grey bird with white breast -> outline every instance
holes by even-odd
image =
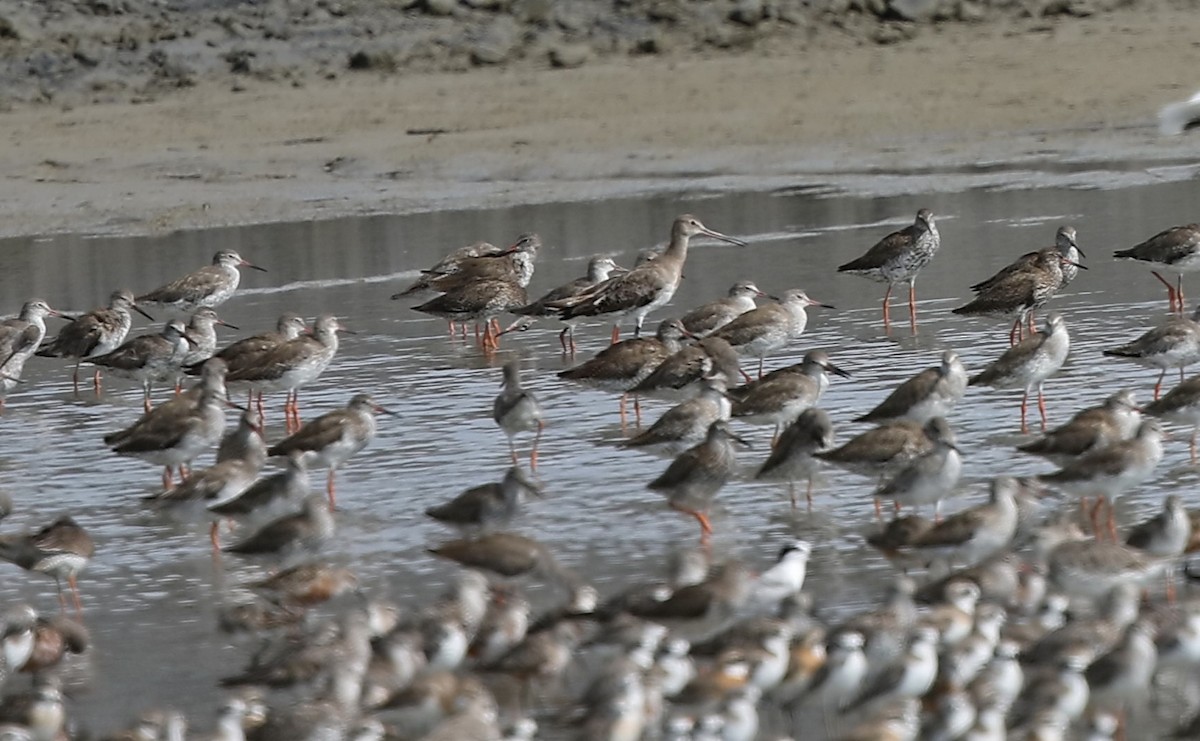
[[[131,310],[136,311],[152,321],[151,317],[138,307],[131,290],[117,290],[111,294],[108,307],[92,311],[78,317],[63,327],[55,338],[37,351],[37,356],[72,358],[76,359],[73,375],[73,388],[78,393],[78,376],[79,364],[85,359],[106,354],[114,350],[124,342],[132,323]],[[98,393],[100,385],[100,370],[95,369],[93,384]]]
[[[267,270],[245,260],[234,249],[223,249],[215,254],[211,265],[203,267],[155,290],[138,297],[135,302],[142,305],[151,304],[160,305],[180,313],[189,313],[204,307],[213,308],[223,303],[233,295],[240,283],[240,267],[247,267],[263,272]]]
[[[777,296],[772,296],[774,303],[766,304],[741,315],[712,334],[724,339],[744,357],[758,357],[758,377],[762,377],[764,356],[780,349],[801,336],[807,326],[808,319],[806,309],[810,306],[819,306],[831,309],[835,307],[810,298],[803,289],[790,289]]]
[[[514,357],[503,366],[502,392],[495,397],[493,404],[493,420],[503,431],[507,437],[513,465],[517,465],[519,458],[515,444],[515,436],[523,432],[535,431],[535,436],[530,455],[530,469],[537,470],[538,450],[544,426],[542,408],[536,396],[522,386],[520,371],[520,360]]]
[[[898,419],[908,419],[922,425],[934,416],[947,417],[965,393],[967,384],[966,370],[957,353],[952,350],[947,350],[942,353],[941,363],[923,370],[902,383],[878,405],[871,411],[855,419],[854,422],[870,422],[877,423]]]
[[[940,247],[940,238],[932,211],[923,207],[918,212],[912,225],[887,235],[860,257],[838,267],[838,271],[864,276],[874,281],[886,283],[888,287],[883,300],[883,318],[885,330],[890,329],[890,296],[895,284],[909,284],[909,317],[912,330],[916,331],[916,307],[915,280],[921,269],[930,262]]]
[[[1006,351],[983,371],[969,379],[968,386],[984,385],[999,389],[1022,388],[1023,392],[1021,404],[1021,432],[1025,434],[1028,430],[1026,419],[1029,393],[1036,389],[1042,431],[1046,430],[1047,422],[1043,391],[1044,382],[1062,368],[1070,349],[1070,340],[1063,317],[1058,312],[1051,312],[1047,317],[1044,329],[1027,337]]]
[[[773,441],[777,440],[781,430],[795,420],[803,411],[818,404],[823,394],[830,384],[828,372],[846,378],[850,377],[849,373],[833,364],[824,350],[810,350],[800,363],[774,371],[757,381],[730,392],[736,400],[732,406],[731,416],[752,424],[769,424],[774,426]]]

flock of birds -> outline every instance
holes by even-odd
[[[139,381],[145,414],[102,440],[113,452],[163,467],[162,487],[146,503],[209,518],[212,555],[264,556],[278,569],[248,586],[256,599],[221,610],[221,628],[263,636],[244,670],[221,680],[230,693],[211,734],[196,735],[178,711],[154,710],[110,738],[131,739],[587,739],[1037,739],[1142,737],[1167,694],[1175,720],[1196,715],[1200,699],[1200,602],[1176,602],[1177,564],[1200,544],[1200,516],[1172,494],[1155,517],[1118,534],[1110,502],[1151,479],[1164,451],[1160,421],[1200,427],[1200,376],[1183,381],[1183,368],[1200,360],[1200,311],[1185,317],[1182,283],[1165,279],[1172,314],[1163,324],[1106,353],[1161,370],[1152,403],[1143,407],[1124,389],[1047,431],[1043,386],[1063,365],[1071,345],[1065,317],[1051,311],[1037,330],[1033,315],[1085,268],[1072,226],[1058,228],[1055,245],[1023,256],[973,288],[976,297],[954,313],[1013,318],[1009,350],[972,376],[952,349],[854,421],[875,426],[835,447],[833,419],[818,405],[833,376],[849,376],[822,350],[810,350],[800,362],[764,373],[765,359],[801,338],[816,300],[798,288],[767,298],[752,281],[739,281],[722,297],[659,324],[653,336],[641,336],[645,317],[672,301],[694,236],[745,245],[685,214],[674,221],[668,245],[625,270],[608,257],[593,258],[587,274],[532,301],[527,294],[541,240],[530,233],[505,250],[480,242],[450,254],[393,299],[428,297],[416,310],[447,320],[452,338],[470,323],[485,354],[535,321],[562,321],[561,349],[573,358],[577,323],[612,318],[611,346],[559,374],[565,380],[618,393],[623,430],[632,396],[637,429],[621,446],[672,458],[647,488],[699,524],[699,543],[675,553],[660,579],[638,579],[603,597],[540,542],[507,529],[542,487],[536,475],[544,414],[536,394],[522,383],[519,358],[506,362],[492,415],[510,446],[512,465],[501,481],[472,488],[425,512],[463,535],[428,550],[463,567],[450,591],[432,605],[399,605],[365,594],[352,570],[323,561],[316,554],[337,526],[335,472],[372,441],[379,415],[394,414],[365,393],[305,423],[297,395],[334,361],[343,327],[335,316],[280,316],[276,329],[218,348],[216,307],[236,294],[242,266],[256,268],[231,249],[218,252],[212,264],[142,296],[115,290],[107,307],[72,318],[35,299],[0,327],[0,399],[25,384],[24,365],[33,354],[74,360],[73,385],[86,362],[98,392],[103,371]],[[724,486],[740,474],[736,422],[774,427],[771,449],[753,478],[786,483],[794,509],[803,484],[809,508],[821,467],[844,468],[873,485],[879,526],[867,539],[900,569],[881,602],[846,616],[820,609],[803,589],[813,545],[800,539],[784,543],[774,563],[756,575],[742,561],[713,559],[709,508]],[[96,552],[87,529],[65,515],[34,532],[0,535],[0,558],[59,583],[59,614],[10,604],[0,621],[0,740],[89,738],[70,713],[59,671],[90,652],[77,578]],[[994,478],[987,499],[942,518],[939,504],[958,485],[963,465],[949,416],[971,386],[1022,390],[1021,431],[1027,433],[1027,397],[1037,394],[1042,431],[1018,448],[1061,466],[1035,479]],[[935,217],[923,208],[912,223],[838,270],[884,283],[883,323],[890,332],[892,291],[908,285],[909,324],[917,332],[916,277],[941,246]],[[1171,228],[1117,255],[1178,273],[1200,268],[1200,224]],[[285,438],[264,442],[264,394],[285,391]],[[156,309],[191,317],[129,340],[133,313]],[[520,584],[543,579],[563,600],[536,616]],[[643,429],[639,400],[647,395],[679,402]],[[1074,494],[1080,504],[1049,513],[1047,490]],[[324,494],[310,492],[309,470],[328,469]],[[175,395],[152,406],[153,385],[175,383]],[[1160,395],[1166,371],[1180,368],[1181,384]],[[68,322],[48,341],[45,319],[53,315]],[[1200,736],[1200,721],[1186,720],[1178,737]],[[633,319],[635,337],[620,340],[620,320]],[[215,448],[215,463],[200,470],[191,463]],[[235,522],[238,537],[222,546],[221,529]],[[587,677],[577,692],[565,690],[566,676]],[[227,427],[228,408],[241,410],[235,426]],[[274,473],[263,469],[276,456],[285,464]],[[0,520],[15,505],[0,496]]]

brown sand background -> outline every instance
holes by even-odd
[[[70,231],[139,233],[209,226],[581,198],[662,189],[781,186],[898,171],[955,172],[997,162],[1023,166],[1122,161],[1135,168],[1200,159],[1200,134],[1159,137],[1154,115],[1164,103],[1188,97],[1200,86],[1200,20],[1193,12],[1127,10],[1092,17],[928,26],[913,41],[883,46],[829,36],[798,50],[776,42],[748,52],[609,59],[570,70],[474,69],[468,72],[347,75],[298,87],[248,80],[236,87],[212,79],[149,102],[67,106],[19,103],[0,115],[0,236]]]

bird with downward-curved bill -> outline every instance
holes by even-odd
[[[1022,435],[1028,433],[1027,416],[1027,403],[1030,392],[1036,388],[1038,408],[1041,418],[1041,428],[1044,433],[1048,427],[1043,390],[1044,382],[1062,368],[1070,349],[1070,341],[1065,322],[1059,312],[1052,312],[1047,316],[1044,329],[1027,337],[1011,347],[980,373],[970,378],[968,382],[969,386],[983,385],[998,389],[1022,388],[1023,392],[1020,410]]]
[[[740,246],[747,246],[744,241],[710,229],[693,215],[685,214],[676,218],[672,227],[670,243],[659,256],[599,285],[596,289],[581,296],[549,304],[562,310],[560,317],[565,320],[581,317],[596,317],[616,314],[618,318],[631,315],[635,321],[635,337],[639,336],[645,317],[655,310],[667,304],[675,294],[681,280],[691,237],[702,235]],[[611,340],[614,345],[620,338],[620,323],[614,323]]]
[[[922,208],[917,213],[913,224],[887,235],[860,257],[838,267],[837,271],[864,276],[874,281],[886,283],[887,287],[883,301],[883,320],[885,331],[890,331],[890,296],[895,285],[907,283],[909,287],[908,305],[911,330],[915,333],[917,328],[915,280],[921,269],[930,262],[940,247],[940,237],[933,214],[928,208]]]

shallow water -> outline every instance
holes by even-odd
[[[587,257],[602,251],[629,265],[638,250],[664,241],[675,214],[692,211],[713,228],[750,241],[744,249],[697,240],[671,309],[679,311],[722,294],[735,279],[752,278],[768,293],[798,286],[838,310],[814,309],[804,338],[768,361],[769,368],[795,362],[810,348],[823,347],[854,379],[835,379],[821,405],[832,414],[841,441],[865,429],[846,421],[876,404],[889,388],[955,347],[970,370],[978,370],[1007,346],[1007,325],[998,320],[960,318],[948,312],[967,298],[967,287],[1025,251],[1050,245],[1059,223],[1075,224],[1089,268],[1053,303],[1067,318],[1073,345],[1068,368],[1047,384],[1051,424],[1127,385],[1148,401],[1154,372],[1101,358],[1099,349],[1133,337],[1165,314],[1164,291],[1144,267],[1110,260],[1111,250],[1135,244],[1164,227],[1195,220],[1200,183],[1184,182],[1122,189],[975,190],[925,197],[849,198],[819,188],[713,196],[703,194],[253,227],[140,238],[61,237],[4,241],[0,310],[16,311],[27,296],[42,296],[57,308],[81,311],[102,303],[115,286],[142,292],[208,261],[217,249],[232,246],[270,273],[244,272],[242,289],[219,313],[243,332],[224,331],[224,339],[269,328],[281,312],[336,313],[359,334],[345,337],[330,371],[301,394],[306,419],[366,390],[401,416],[381,419],[377,440],[346,467],[339,478],[339,537],[324,550],[333,559],[352,562],[366,589],[414,606],[443,587],[456,569],[425,554],[423,549],[454,534],[421,515],[424,508],[472,485],[498,479],[509,462],[505,439],[489,418],[502,364],[513,352],[525,358],[525,383],[539,395],[549,417],[539,472],[550,496],[533,504],[515,528],[546,541],[562,562],[609,591],[631,574],[656,574],[669,547],[696,539],[695,522],[667,510],[644,486],[667,465],[664,459],[621,449],[616,397],[559,382],[554,373],[567,366],[550,321],[508,339],[495,359],[445,336],[445,324],[387,298],[444,251],[482,238],[500,244],[536,229],[545,243],[531,290],[532,296],[583,273]],[[81,583],[93,639],[93,681],[71,704],[88,727],[109,730],[149,706],[175,705],[204,728],[221,698],[215,679],[241,667],[249,643],[217,632],[214,613],[236,584],[263,573],[269,562],[227,557],[222,571],[213,568],[203,523],[150,513],[138,499],[156,488],[159,472],[145,463],[112,457],[100,436],[138,418],[141,394],[128,382],[108,380],[103,398],[71,393],[69,366],[35,357],[3,414],[0,483],[19,507],[2,529],[39,526],[61,512],[70,512],[95,535],[98,553]],[[785,537],[802,536],[816,544],[807,586],[825,612],[845,612],[874,600],[895,569],[861,542],[873,520],[869,482],[846,472],[827,470],[812,513],[790,511],[780,486],[739,480],[722,490],[715,518],[717,551],[765,566]],[[914,337],[902,322],[886,337],[878,321],[882,286],[834,271],[927,205],[938,217],[943,249],[919,279],[920,333]],[[1018,393],[972,389],[952,418],[966,459],[961,502],[978,500],[988,477],[1051,470],[1042,460],[1015,454]],[[1156,481],[1120,502],[1122,519],[1141,519],[1170,491],[1190,495],[1197,478],[1180,435],[1170,444]],[[5,565],[0,568],[0,605],[27,599],[46,611],[56,609],[53,583]],[[580,326],[580,361],[607,344],[608,326]],[[747,473],[767,455],[769,428],[747,428],[756,448],[743,455]],[[282,437],[281,399],[270,399],[268,440]],[[670,404],[645,401],[647,422]]]

